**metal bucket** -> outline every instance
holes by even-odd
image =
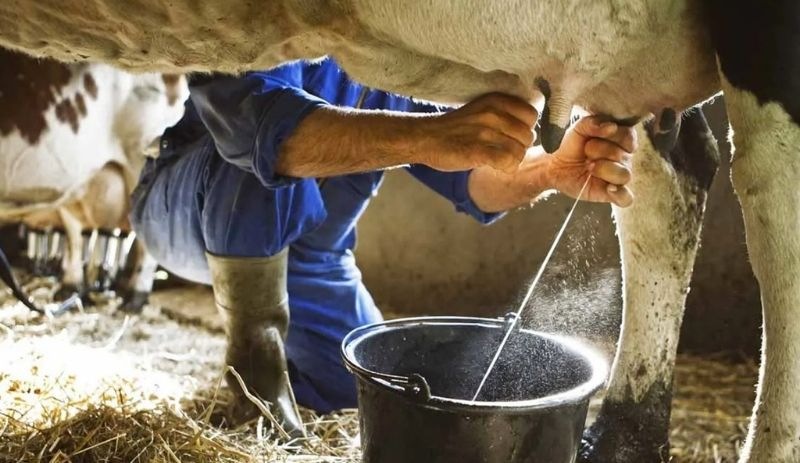
[[[570,338],[521,329],[513,333],[477,401],[471,400],[505,333],[508,320],[461,317],[424,317],[390,321],[355,329],[343,340],[342,348],[345,364],[357,377],[363,462],[368,463],[551,463],[574,462],[585,421],[589,399],[604,383],[607,372],[606,362],[591,349]]]

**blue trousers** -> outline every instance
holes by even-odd
[[[172,155],[148,161],[132,199],[131,221],[137,234],[162,266],[183,278],[206,284],[212,283],[204,252],[227,256],[268,257],[289,246],[288,288],[290,299],[290,322],[286,345],[290,377],[299,404],[323,413],[356,406],[355,382],[351,374],[344,368],[340,352],[341,339],[353,328],[382,320],[381,315],[363,284],[351,251],[336,246],[326,249],[325,241],[337,242],[338,237],[326,235],[326,230],[342,230],[336,222],[356,221],[368,198],[353,195],[351,189],[330,187],[325,198],[313,179],[296,180],[278,188],[265,188],[253,174],[226,162],[217,153],[210,136],[203,136]]]

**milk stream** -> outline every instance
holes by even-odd
[[[589,183],[592,178],[590,174],[587,178],[566,217],[543,261],[542,262],[535,277],[529,286],[527,291],[516,312],[514,317],[511,321],[505,334],[472,399],[473,402],[476,401],[495,366],[514,329],[520,318],[522,312],[527,305],[542,275],[562,237]]]

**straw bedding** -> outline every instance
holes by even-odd
[[[224,417],[229,395],[221,380],[223,373],[224,336],[217,328],[177,321],[156,306],[149,306],[142,315],[126,316],[114,313],[112,303],[50,319],[31,314],[0,291],[0,462],[357,462],[359,457],[358,420],[355,410],[320,417],[307,410],[301,410],[310,437],[287,442],[265,417],[238,427],[228,426]],[[752,404],[757,368],[752,360],[728,354],[716,356],[681,356],[677,367],[671,438],[673,462],[735,462]],[[52,293],[52,285],[44,280],[27,286],[42,301]]]

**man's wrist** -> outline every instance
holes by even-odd
[[[494,213],[507,211],[519,205],[520,185],[515,182],[513,175],[486,166],[471,170],[468,178],[467,189],[470,198],[477,208],[485,213]]]
[[[537,155],[539,166],[537,170],[538,174],[537,187],[538,191],[535,195],[539,196],[544,191],[555,189],[555,183],[552,176],[552,163],[554,155],[543,151]]]
[[[432,167],[432,157],[435,156],[436,148],[431,141],[431,134],[436,128],[431,125],[435,125],[435,118],[409,114],[395,117],[396,129],[394,132],[393,143],[397,151],[406,154],[408,164],[420,164]]]
[[[529,151],[523,164],[519,170],[513,175],[512,187],[516,190],[519,201],[519,206],[530,204],[534,202],[540,197],[543,192],[553,188],[553,183],[550,174],[550,169],[552,156],[539,147],[535,147]]]

